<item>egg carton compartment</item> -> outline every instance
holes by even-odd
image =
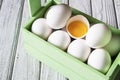
[[[24,45],[25,49],[29,52],[30,55],[41,61],[51,67],[55,70],[59,72],[70,79],[71,80],[114,80],[120,69],[120,53],[119,53],[114,57],[112,59],[112,64],[110,68],[106,74],[104,74],[96,70],[85,63],[81,62],[81,61],[62,50],[56,47],[45,40],[36,35],[31,32],[31,28],[32,24],[35,20],[39,18],[43,18],[45,15],[45,14],[50,7],[50,6],[55,5],[60,3],[55,1],[51,1],[47,3],[46,6],[36,6],[40,8],[35,8],[38,10],[33,10],[31,14],[32,14],[32,16],[28,22],[26,24],[22,31],[23,31],[24,39]],[[105,23],[94,18],[84,13],[73,8],[72,9],[72,15],[78,15],[78,14],[82,15],[86,17],[90,23],[91,24],[102,23],[106,24]],[[112,33],[120,35],[120,30],[113,28],[111,25],[105,24],[111,29]],[[37,2],[38,0],[31,0],[29,1],[33,3],[29,6],[32,7],[32,4],[39,4]]]

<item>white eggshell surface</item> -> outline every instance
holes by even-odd
[[[68,21],[66,25],[66,29],[69,34],[72,38],[77,39],[85,37],[86,33],[81,37],[76,37],[71,34],[68,30],[68,28],[69,24],[75,21],[80,21],[84,23],[89,30],[90,25],[88,20],[87,19],[87,18],[82,15],[77,15],[72,17],[68,20]]]
[[[67,21],[70,17],[72,13],[71,9],[68,5],[64,4],[57,4],[59,5],[55,5],[51,7],[50,8],[47,12],[46,17],[47,22],[50,26],[51,28],[55,29],[59,29],[65,27]]]
[[[106,73],[108,70],[111,64],[111,58],[108,52],[109,51],[107,51],[104,49],[97,49],[93,51],[90,55],[88,59],[88,63],[87,61],[88,65],[89,65],[94,68],[102,72],[102,73]]]
[[[53,44],[63,50],[65,50],[68,46],[71,41],[71,39],[69,35],[68,36],[67,32],[60,30],[54,32],[49,36],[48,41],[49,42]]]
[[[105,24],[99,23],[97,24],[96,24],[92,26],[91,27],[88,32],[86,36],[86,41],[89,46],[93,48],[99,48],[103,47],[108,44],[111,39],[112,33],[111,35],[111,31]]]
[[[74,40],[73,43],[72,41],[68,48],[67,52],[73,56],[79,59],[84,62],[86,61],[89,55],[91,50],[86,44],[85,40],[81,39],[76,39],[78,40]]]
[[[43,38],[43,39],[47,39],[50,34],[51,34],[52,30],[46,22],[46,19],[42,18],[38,18],[40,19],[35,20],[32,25],[31,31],[37,35]]]

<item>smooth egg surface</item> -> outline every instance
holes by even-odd
[[[105,24],[99,23],[97,24],[95,24],[92,26],[91,27],[88,31],[87,35],[86,36],[86,41],[89,46],[93,48],[99,48],[103,47],[108,44],[111,39],[112,35],[111,31]]]
[[[61,49],[63,50],[67,49],[68,45],[70,44],[71,40],[70,36],[67,34],[67,32],[60,30],[54,32],[49,36],[48,41],[49,42]]]
[[[40,19],[35,20],[32,25],[31,31],[35,34],[39,36],[44,39],[47,39],[50,34],[51,34],[52,30],[49,26],[46,21],[46,19],[42,18],[38,18]]]
[[[97,49],[93,51],[90,55],[88,59],[88,63],[87,61],[88,65],[89,65],[94,68],[98,70],[103,73],[106,73],[108,70],[111,64],[111,58],[109,53],[107,53],[109,52],[104,49]]]
[[[47,22],[50,26],[51,28],[55,29],[59,29],[65,27],[66,24],[68,19],[69,19],[72,13],[71,9],[68,5],[64,4],[57,4],[59,5],[55,5],[51,7],[50,8],[47,12],[46,17]]]
[[[84,62],[86,61],[89,55],[91,50],[90,47],[88,47],[84,39],[78,39],[73,41],[72,41],[69,46],[67,50],[67,54],[68,53],[73,56],[79,59]]]

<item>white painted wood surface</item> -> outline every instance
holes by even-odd
[[[92,16],[96,18],[105,22],[114,26],[117,26],[116,21],[115,12],[113,4],[113,0],[99,0],[95,1],[97,0],[93,0],[91,1],[92,9]]]
[[[83,12],[89,15],[91,15],[91,9],[90,0],[69,0],[69,5],[74,8]]]
[[[67,78],[66,78],[60,74],[44,64],[41,63],[37,60],[33,58],[29,55],[27,53],[24,49],[23,44],[23,37],[21,33],[21,29],[25,23],[26,22],[27,22],[30,17],[29,16],[28,5],[27,0],[0,0],[0,80],[67,80]],[[62,0],[62,2],[70,5],[70,6],[75,8],[88,14],[93,16],[94,17],[107,23],[120,28],[120,0]],[[42,0],[43,5],[44,4],[46,0]],[[118,76],[116,80],[119,80],[120,78]]]
[[[12,76],[13,69],[15,56],[17,47],[19,33],[20,29],[21,21],[22,17],[21,16],[24,4],[23,5],[24,1],[25,0],[2,0],[4,1],[0,1],[1,2],[2,2],[0,10],[0,80],[10,80]]]
[[[114,6],[116,14],[117,24],[117,25],[120,30],[120,0],[114,0]]]
[[[24,51],[23,44],[23,37],[21,31],[20,34],[18,41],[18,45],[16,53],[16,58],[15,59],[13,72],[12,76],[12,80],[39,80],[40,65],[39,61],[38,61],[30,56],[30,54],[29,56],[25,50]],[[26,22],[27,22],[30,17],[29,18],[30,14],[29,16],[28,4],[27,0],[25,0],[24,4],[23,15],[20,17],[22,17],[22,21],[20,31],[25,23]]]
[[[95,1],[97,0],[92,0],[91,2],[92,12],[92,16],[102,21],[107,23],[108,24],[112,25],[117,28],[116,14],[113,0],[99,0]],[[115,80],[120,80],[120,71],[118,77],[117,76]]]

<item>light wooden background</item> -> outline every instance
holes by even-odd
[[[23,46],[23,37],[21,33],[21,29],[25,23],[30,18],[29,16],[28,5],[27,0],[0,0],[0,80],[67,80],[67,78],[66,78],[57,72],[53,70],[44,64],[43,64],[37,60],[28,55]],[[62,2],[68,4],[73,7],[90,15],[96,18],[112,25],[120,29],[120,0],[62,0]],[[120,80],[119,74],[116,80]],[[46,0],[42,0],[43,5],[45,1]]]

